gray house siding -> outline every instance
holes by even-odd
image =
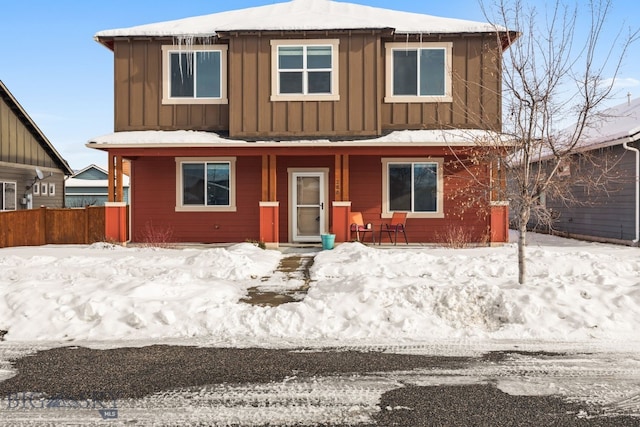
[[[64,181],[65,175],[57,169],[40,167],[45,177],[43,180],[35,182],[38,186],[38,191],[43,185],[47,185],[47,190],[46,195],[37,194],[33,194],[33,187],[36,176],[35,167],[23,165],[13,165],[8,163],[0,162],[0,182],[16,182],[16,209],[27,209],[27,197],[31,195],[33,208],[44,206],[55,208],[60,208],[64,207],[64,193],[65,195]],[[54,194],[50,195],[50,188],[54,189]]]
[[[557,218],[553,226],[554,231],[574,236],[629,241],[635,239],[635,212],[637,200],[635,194],[635,153],[624,149],[621,145],[610,147],[612,155],[621,159],[617,166],[620,173],[620,179],[611,180],[608,185],[609,193],[603,192],[587,192],[584,188],[574,187],[573,194],[581,201],[581,205],[567,207],[556,201],[547,198],[546,203],[547,208],[552,208]],[[636,142],[633,146],[639,146]]]

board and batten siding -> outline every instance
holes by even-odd
[[[34,137],[32,132],[28,129],[4,100],[0,99],[0,162],[31,165],[43,168],[47,167],[58,168],[55,162],[42,146],[40,142]]]
[[[631,240],[635,238],[635,211],[637,202],[635,196],[635,154],[626,150],[620,145],[610,148],[610,156],[621,158],[617,166],[620,173],[620,179],[608,181],[609,194],[594,191],[588,192],[582,188],[577,187],[573,189],[574,195],[586,205],[568,207],[547,198],[546,207],[552,209],[557,213],[558,217],[553,226],[555,231],[580,236],[588,236],[598,238],[622,240]]]
[[[390,130],[436,128],[478,128],[499,130],[501,126],[501,82],[500,49],[493,35],[473,35],[443,38],[423,37],[422,41],[453,42],[452,65],[452,102],[404,103],[385,103],[385,42],[400,42],[407,38],[383,37],[379,31],[317,34],[232,34],[228,36],[228,104],[188,104],[174,105],[162,104],[162,46],[173,44],[171,39],[138,39],[116,40],[114,46],[115,68],[115,131],[185,129],[189,130],[228,131],[231,138],[308,137],[343,137],[376,136]],[[271,101],[272,72],[271,41],[281,39],[319,39],[339,39],[339,101]]]
[[[115,131],[166,130],[174,130],[178,129],[208,131],[220,131],[228,129],[228,104],[162,104],[162,97],[162,45],[172,45],[172,39],[148,40],[136,40],[119,40],[114,43],[114,99],[115,118],[114,123]]]
[[[404,103],[382,103],[382,128],[388,130],[435,128],[475,128],[501,131],[501,53],[494,34],[451,38],[438,38],[434,40],[424,37],[421,41],[425,43],[432,41],[452,42],[452,102]],[[384,50],[379,64],[384,74]],[[396,38],[393,42],[403,42],[403,38]]]
[[[322,38],[339,40],[338,66],[339,70],[338,89],[339,101],[271,101],[272,64],[271,59],[271,41],[290,39],[319,39],[318,35],[279,37],[260,37],[245,35],[230,38],[229,57],[230,136],[234,137],[307,136],[362,136],[378,135],[380,131],[379,108],[381,100],[377,81],[380,76],[376,63],[380,49],[380,38],[373,34],[341,34],[323,36]]]

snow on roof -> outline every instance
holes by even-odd
[[[72,178],[68,178],[65,182],[65,187],[70,188],[108,188],[108,180],[98,180],[86,179]],[[123,175],[123,187],[129,187],[129,178],[127,175]]]
[[[361,146],[391,145],[398,146],[406,145],[425,146],[459,146],[482,145],[508,145],[510,141],[505,135],[490,131],[475,129],[448,129],[446,130],[409,130],[395,131],[377,138],[342,141],[333,141],[326,139],[287,140],[277,141],[273,140],[249,141],[230,139],[224,138],[213,132],[179,130],[175,131],[141,131],[117,132],[97,137],[89,140],[87,146],[91,148],[122,147],[148,148],[177,146],[184,147],[202,146],[213,147],[233,147],[244,148],[253,147],[258,144],[267,147],[288,147],[309,145],[318,146],[334,146],[339,145],[356,147]]]
[[[330,0],[292,0],[285,2],[163,22],[125,28],[100,31],[95,35],[95,39],[123,36],[136,36],[209,37],[221,32],[238,31],[291,31],[353,29],[377,29],[392,28],[397,33],[429,34],[436,33],[482,33],[506,30],[488,23],[439,17],[423,14],[398,11]]]
[[[584,130],[580,146],[607,145],[614,145],[621,144],[626,141],[630,142],[640,137],[640,97],[607,109],[602,112],[601,116],[591,125]]]

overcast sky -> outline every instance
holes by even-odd
[[[113,132],[113,53],[96,42],[92,38],[97,31],[125,27],[275,3],[273,0],[236,0],[232,2],[217,0],[113,0],[95,1],[59,0],[24,0],[18,1],[0,0],[2,12],[0,16],[0,78],[73,169],[80,169],[92,163],[106,165],[106,153],[84,147],[90,138]],[[451,0],[447,1],[419,0],[350,0],[355,3],[453,18],[486,21],[477,0]],[[640,53],[640,47],[637,42],[630,51],[621,74],[618,95],[619,102],[623,102],[628,91],[634,98],[640,96],[640,67],[636,66]],[[621,25],[638,25],[628,19],[639,16],[640,3],[635,0],[613,0],[613,8],[607,24],[607,34],[617,33]]]

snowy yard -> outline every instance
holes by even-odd
[[[512,243],[502,247],[461,249],[433,248],[381,248],[352,243],[339,244],[334,250],[318,252],[311,270],[311,288],[303,301],[272,307],[253,306],[240,301],[253,286],[275,289],[299,286],[274,271],[284,254],[245,243],[226,248],[186,249],[131,248],[109,245],[0,248],[0,330],[6,330],[6,341],[62,341],[71,340],[112,341],[180,339],[194,337],[213,344],[236,346],[250,345],[375,344],[430,342],[449,340],[531,340],[551,342],[605,342],[636,345],[640,323],[640,249],[576,241],[532,234],[528,250],[528,283],[523,286],[517,284],[516,245]]]

